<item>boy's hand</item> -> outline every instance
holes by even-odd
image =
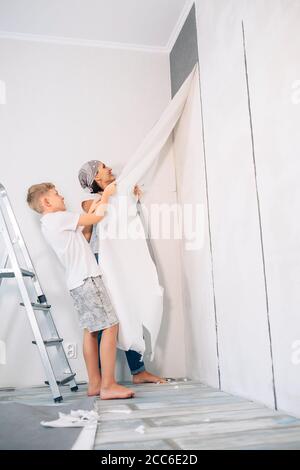
[[[110,196],[114,194],[115,194],[116,190],[116,184],[117,183],[113,182],[111,183],[107,186],[106,187],[104,190],[103,194],[107,195],[105,196]]]
[[[139,186],[137,185],[135,185],[133,193],[134,193],[134,195],[138,197],[138,201],[139,200],[143,193],[142,192]]]

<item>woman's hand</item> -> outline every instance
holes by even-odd
[[[135,185],[133,192],[134,195],[137,196],[137,197],[139,201],[143,193],[142,192],[139,186],[137,185]]]

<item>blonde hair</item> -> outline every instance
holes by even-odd
[[[27,202],[31,209],[35,210],[36,212],[41,213],[43,212],[43,209],[41,205],[41,197],[45,195],[48,191],[56,187],[55,186],[55,185],[51,183],[39,183],[41,184],[36,184],[31,186],[28,190],[27,195]]]

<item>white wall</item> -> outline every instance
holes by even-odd
[[[271,352],[272,345],[275,386],[278,408],[300,416],[299,394],[300,390],[299,355],[295,355],[300,336],[299,297],[299,253],[300,225],[298,216],[300,200],[298,179],[299,171],[299,147],[298,126],[300,115],[299,92],[297,105],[292,103],[293,83],[300,78],[300,42],[299,38],[300,6],[298,0],[196,0],[200,72],[208,182],[208,194],[211,222],[216,308],[218,323],[221,383],[223,390],[263,402],[270,406],[274,405]],[[244,21],[253,124],[256,179],[251,139],[241,20]],[[201,357],[199,350],[198,360],[210,365],[214,361],[215,351]],[[200,311],[194,310],[193,326],[198,325]],[[262,240],[261,235],[257,195],[260,205]],[[207,317],[212,309],[211,304],[205,307]],[[207,318],[204,328],[208,328],[211,320]],[[263,261],[265,261],[266,289],[265,285]],[[268,330],[268,317],[270,323],[271,339]],[[207,374],[201,371],[201,377],[206,378]]]
[[[299,27],[300,23],[300,4],[297,0],[291,1],[256,2],[256,9],[252,7],[245,11],[245,31],[247,42],[250,89],[252,104],[259,193],[261,202],[262,221],[266,263],[266,270],[274,360],[275,382],[279,409],[284,409],[300,416],[300,365],[299,361],[300,319],[299,313],[300,299],[299,285],[300,273],[300,225],[298,216],[300,209],[300,195],[299,186],[300,164],[299,156],[300,152],[299,126],[300,118],[300,65],[299,61],[300,49]],[[298,88],[298,99],[296,92]]]
[[[188,216],[184,220],[184,236],[181,246],[181,254],[183,301],[187,375],[193,378],[217,387],[219,387],[216,328],[211,270],[211,264],[206,193],[204,157],[203,150],[199,81],[199,76],[198,72],[180,120],[174,132],[174,152],[178,193],[178,202],[184,211],[185,204],[193,207],[193,230],[198,229],[199,245],[191,242],[189,238],[190,233]]]
[[[77,172],[80,165],[88,159],[100,159],[111,165],[117,173],[158,118],[170,98],[169,67],[167,55],[120,50],[69,46],[34,42],[0,39],[0,79],[6,82],[7,104],[0,106],[0,155],[1,181],[6,187],[44,289],[51,304],[58,330],[66,342],[78,342],[78,359],[70,361],[80,379],[85,379],[86,375],[81,352],[81,335],[78,330],[76,317],[64,283],[62,269],[40,234],[38,218],[25,204],[26,189],[33,183],[44,181],[53,181],[65,196],[68,207],[73,210],[79,210],[80,189],[77,179]],[[5,296],[1,295],[1,316],[0,339],[6,343],[7,353],[7,364],[0,366],[0,386],[24,386],[42,383],[44,378],[38,355],[31,343],[32,335],[23,310],[18,306],[19,298],[13,281],[4,281]],[[184,361],[183,326],[176,300],[165,315],[177,311],[172,327],[172,341],[166,339],[170,323],[165,323],[161,333],[160,352],[152,369],[166,374],[183,373]],[[159,259],[165,267],[165,274],[168,278],[167,297],[177,299],[179,288],[179,272],[172,277],[167,274],[173,265],[168,262],[178,257],[178,247],[174,244],[167,250],[160,250]],[[173,199],[174,174],[170,171],[172,163],[170,159],[156,176],[166,181],[164,191]],[[172,364],[178,364],[178,369],[172,369]]]

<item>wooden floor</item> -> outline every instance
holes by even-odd
[[[206,386],[198,382],[186,381],[178,381],[163,385],[154,384],[134,386],[136,398],[125,401],[97,401],[96,405],[101,418],[95,441],[95,449],[103,450],[126,449],[186,449],[300,449],[300,420],[272,410],[259,404],[245,400]]]
[[[96,401],[95,405],[100,416],[94,447],[98,450],[133,449],[159,450],[176,449],[192,450],[201,449],[300,449],[300,420],[272,410],[259,404],[222,392],[197,382],[177,379],[179,380],[163,385],[152,384],[135,386],[131,385],[136,393],[136,398],[129,400]],[[20,390],[0,390],[0,403],[16,401],[33,405],[54,405],[47,386]],[[63,387],[64,403],[71,403],[86,395],[86,385],[80,385],[78,392],[72,394],[67,387]]]

